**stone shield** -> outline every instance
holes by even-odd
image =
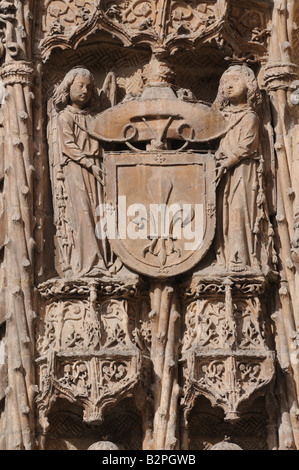
[[[141,274],[156,278],[164,278],[174,276],[192,269],[206,254],[214,238],[216,221],[215,159],[211,153],[182,152],[141,152],[130,152],[107,153],[104,160],[104,166],[106,174],[105,189],[105,207],[101,214],[104,218],[99,231],[103,235],[104,225],[113,250],[125,265]]]

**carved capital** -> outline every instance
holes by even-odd
[[[183,285],[181,293],[183,301],[189,304],[189,303],[198,299],[209,297],[216,297],[224,298],[226,289],[227,281],[231,281],[230,285],[233,296],[237,298],[245,296],[248,297],[259,297],[264,294],[268,283],[268,281],[264,276],[253,277],[249,275],[248,277],[235,277],[231,279],[215,276],[213,278],[207,277],[194,276],[191,283]]]
[[[149,64],[146,65],[144,69],[144,79],[147,86],[167,86],[174,81],[175,76],[172,68],[166,57],[161,54],[155,54],[152,58]]]
[[[1,69],[0,76],[5,86],[9,85],[13,85],[19,83],[19,84],[31,86],[33,81],[35,70],[32,63],[24,61],[20,61],[18,62],[11,62],[3,64]]]
[[[282,62],[279,61],[275,62],[270,62],[265,68],[265,73],[264,80],[267,87],[268,91],[275,91],[279,89],[284,89],[289,90],[293,81],[298,77],[298,73],[299,69],[297,65],[290,62]]]

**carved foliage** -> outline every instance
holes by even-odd
[[[209,298],[222,296],[222,299],[225,294],[225,284],[221,280],[215,278],[214,280],[208,279],[201,279],[200,281],[196,281],[190,285],[183,285],[181,294],[184,301],[188,303],[188,304],[195,300],[205,297]],[[236,278],[233,279],[232,290],[234,298],[254,297],[263,295],[265,291],[265,283],[263,278],[259,278],[243,280]]]
[[[226,419],[236,419],[238,416],[238,407],[240,403],[249,398],[252,394],[268,384],[273,375],[273,366],[271,357],[263,358],[251,358],[237,359],[234,357],[229,357],[216,359],[212,361],[203,359],[196,362],[195,374],[196,386],[198,390],[210,399],[214,405],[222,406],[226,414]]]
[[[135,0],[131,2],[120,0],[109,0],[104,3],[107,15],[112,19],[120,21],[129,28],[140,30],[154,30],[159,31],[160,29],[167,34],[182,34],[195,33],[201,28],[206,27],[214,23],[218,19],[220,2],[216,0],[208,0],[204,2],[200,2],[192,0],[187,2],[183,0],[178,1],[144,0]],[[168,17],[166,22],[166,16]]]
[[[148,369],[148,365],[143,363],[141,357],[138,352],[132,355],[123,356],[121,353],[116,355],[107,355],[87,357],[83,359],[78,359],[74,357],[53,357],[51,361],[46,364],[42,364],[39,368],[40,378],[40,392],[37,401],[40,416],[39,420],[46,432],[48,426],[47,417],[54,400],[59,396],[65,398],[71,402],[81,401],[84,407],[83,418],[85,422],[90,422],[101,421],[103,410],[114,404],[125,396],[140,383],[140,375],[145,378],[144,370]]]
[[[91,360],[76,360],[68,359],[58,363],[57,378],[54,379],[54,383],[57,389],[62,393],[67,395],[68,390],[74,398],[81,397],[90,397],[92,384],[96,383],[98,391],[102,394],[115,391],[120,384],[124,385],[131,377],[130,373],[131,359],[120,359],[106,358],[99,360],[94,358]]]
[[[233,57],[238,57],[245,61],[254,61],[258,60],[267,53],[267,45],[270,34],[270,26],[272,7],[268,2],[259,2],[258,8],[254,5],[241,8],[237,0],[188,0],[104,0],[100,1],[82,0],[48,0],[45,6],[43,14],[43,37],[42,47],[45,57],[49,54],[51,47],[69,47],[69,40],[74,40],[74,45],[96,29],[102,29],[120,38],[126,45],[145,42],[149,43],[154,51],[161,46],[166,50],[173,47],[177,43],[184,42],[191,45],[199,41],[206,41],[215,38],[220,47]]]
[[[227,4],[225,0],[207,0],[203,2],[179,0],[135,0],[131,1],[123,0],[105,0],[99,3],[88,0],[48,0],[43,15],[43,39],[41,45],[43,56],[48,56],[52,47],[70,47],[70,43],[74,40],[74,46],[88,34],[98,29],[102,29],[118,37],[127,45],[146,42],[155,50],[161,46],[167,50],[167,41],[172,48],[172,42],[183,39],[192,43],[199,38],[206,40],[206,36],[213,36],[226,13]]]
[[[215,405],[222,407],[226,414],[226,418],[232,420],[238,418],[238,408],[241,402],[258,393],[272,380],[274,372],[274,358],[272,352],[268,350],[266,334],[266,323],[259,298],[254,296],[232,299],[230,290],[231,286],[227,285],[225,298],[212,299],[198,298],[187,305],[186,312],[186,328],[183,339],[182,352],[186,362],[184,373],[185,379],[184,398],[183,402],[187,409],[191,408],[196,396],[203,394]]]
[[[81,402],[84,408],[83,420],[87,422],[101,421],[103,410],[127,396],[135,387],[147,384],[150,378],[150,365],[144,361],[138,348],[145,349],[149,346],[150,336],[146,330],[147,303],[142,304],[142,309],[134,302],[123,298],[98,300],[94,289],[86,299],[86,293],[83,288],[83,297],[78,299],[78,289],[76,298],[49,301],[45,308],[45,317],[39,328],[39,336],[37,341],[39,384],[39,394],[37,398],[39,413],[39,422],[45,432],[48,427],[47,416],[55,399],[60,396],[72,402]],[[139,401],[143,399],[142,392],[138,397]]]
[[[269,24],[270,16],[270,10],[266,12],[260,8],[247,8],[241,7],[238,2],[237,6],[236,4],[231,7],[230,21],[232,21],[237,31],[241,38],[243,42],[253,43],[256,45],[261,45],[266,46],[266,41],[270,34]]]
[[[95,10],[96,2],[89,0],[47,0],[44,6],[44,10],[42,30],[46,33],[51,35],[58,34],[68,34],[75,28],[88,20]]]
[[[235,303],[235,313],[238,342],[238,347],[241,349],[265,349],[264,319],[260,317],[262,315],[259,298],[252,298],[254,299],[242,300]]]
[[[182,352],[186,351],[196,344],[199,347],[203,347],[208,346],[214,348],[220,348],[225,347],[227,334],[228,325],[225,313],[225,304],[222,302],[212,302],[209,300],[198,300],[188,305],[186,316],[186,330],[184,335]]]
[[[100,324],[93,321],[89,307],[89,302],[86,300],[78,300],[76,301],[60,301],[54,302],[47,306],[45,318],[44,334],[39,336],[38,343],[38,350],[39,354],[43,355],[49,350],[57,352],[68,350],[77,351],[86,350],[90,348],[98,350],[100,346],[100,341],[101,335],[100,328]]]
[[[124,300],[113,300],[113,299],[105,302],[101,305],[99,311],[102,327],[102,348],[104,349],[114,347],[124,348],[133,345],[131,340],[130,321],[131,310],[133,310],[133,315],[132,322],[134,326],[134,315],[135,311],[133,306],[129,305],[128,301]]]
[[[141,307],[139,316],[137,321],[135,321],[135,327],[132,331],[132,338],[133,336],[132,342],[146,355],[150,354],[151,347],[152,341],[152,326],[151,321],[149,318],[150,307],[146,298],[141,301]]]
[[[204,299],[199,299],[192,302],[187,306],[186,317],[186,329],[184,334],[182,351],[184,352],[191,348],[201,348],[205,347],[215,349],[230,348],[230,339],[232,335],[231,327],[231,323],[226,313],[226,307],[224,302],[220,300]],[[261,314],[260,303],[258,298],[250,298],[234,302],[234,318],[237,349],[251,349],[253,350],[265,348],[264,333],[264,323]]]
[[[139,307],[135,303],[122,299],[111,299],[97,303],[95,309],[88,299],[80,300],[60,300],[49,304],[46,308],[44,324],[40,328],[37,344],[38,353],[43,357],[48,351],[74,353],[93,353],[101,350],[114,349],[135,349],[137,345],[143,349],[148,348],[150,341],[150,335],[146,321],[140,317]]]
[[[58,388],[64,389],[70,391],[74,397],[80,396],[81,397],[87,397],[90,389],[91,388],[89,363],[86,361],[80,360],[78,361],[70,362],[66,362],[60,365],[60,370],[58,373],[58,379],[57,384]]]

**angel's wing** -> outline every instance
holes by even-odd
[[[115,106],[117,102],[117,87],[116,76],[114,72],[109,72],[106,77],[102,88],[100,92],[100,108],[101,112],[104,111],[109,108]]]
[[[63,179],[63,173],[61,165],[62,163],[62,155],[60,145],[60,140],[58,134],[58,111],[56,110],[52,99],[50,99],[47,106],[48,120],[47,131],[48,153],[51,184],[54,203],[54,220],[56,224],[58,217],[58,208],[56,203],[55,205],[55,199],[58,195],[57,193],[60,183]]]

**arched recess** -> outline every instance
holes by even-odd
[[[201,396],[197,398],[194,407],[190,413],[188,433],[189,437],[189,450],[211,450],[212,446],[225,441],[236,444],[244,450],[268,450],[267,433],[267,429],[268,417],[265,405],[265,397],[258,397],[250,406],[245,406],[240,413],[240,419],[234,422],[229,422],[225,420],[223,411],[219,408],[213,408],[210,403],[206,398]]]
[[[45,441],[45,450],[88,450],[89,447],[100,441],[106,441],[113,442],[121,450],[142,450],[142,418],[132,399],[128,398],[123,401],[110,411],[105,414],[101,424],[87,424],[83,422],[83,408],[78,404],[70,404],[66,399],[58,399],[51,411],[49,415],[49,428]]]

